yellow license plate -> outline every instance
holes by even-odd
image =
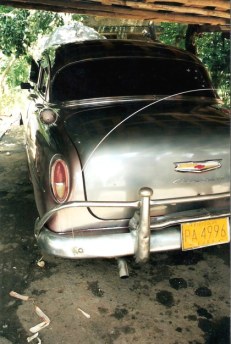
[[[198,248],[226,243],[230,242],[230,237],[229,222],[228,218],[222,218],[218,219],[214,219],[202,221],[187,223],[182,224],[181,227],[182,246],[182,250],[187,250],[194,249]]]

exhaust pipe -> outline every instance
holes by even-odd
[[[119,275],[121,279],[124,279],[129,277],[129,273],[127,263],[125,259],[123,258],[117,258],[118,267],[119,271]]]

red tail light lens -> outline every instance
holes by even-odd
[[[67,199],[69,192],[69,171],[67,165],[64,160],[60,159],[56,159],[58,160],[55,160],[51,168],[51,188],[56,201],[60,203],[62,203]]]

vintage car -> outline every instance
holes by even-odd
[[[62,32],[50,39],[38,61],[33,60],[31,66],[30,83],[24,83],[23,88],[28,88],[30,103],[24,120],[29,168],[39,215],[35,225],[35,236],[42,251],[60,257],[77,258],[116,257],[119,261],[122,275],[126,268],[124,257],[135,254],[137,262],[146,262],[151,252],[195,249],[229,242],[230,184],[229,116],[212,86],[206,70],[198,58],[188,52],[157,42],[106,39],[85,27],[85,34],[81,35],[77,24],[75,37],[67,41],[67,35]]]

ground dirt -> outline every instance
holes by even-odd
[[[34,305],[38,306],[51,320],[50,324],[38,334],[42,344],[131,344],[135,343],[142,344],[229,344],[230,312],[229,298],[230,294],[229,245],[224,245],[186,253],[178,252],[153,254],[146,265],[137,265],[132,257],[128,259],[130,275],[129,279],[119,279],[116,261],[103,259],[95,260],[68,260],[52,257],[45,257],[45,267],[39,267],[37,263],[41,256],[33,235],[33,228],[37,213],[34,201],[32,188],[28,176],[22,126],[14,126],[0,140],[0,228],[1,232],[0,249],[0,291],[0,344],[27,344],[27,337],[31,335],[29,329],[42,321],[35,313]],[[12,290],[31,297],[32,301],[22,301],[12,298],[9,294]],[[31,343],[38,343],[37,338]],[[81,310],[87,313],[90,317],[86,316]]]

